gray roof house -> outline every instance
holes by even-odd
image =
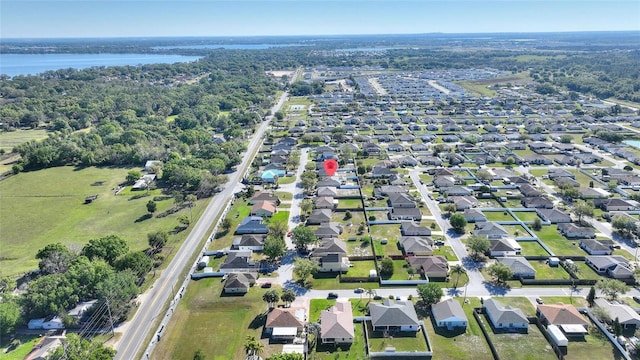
[[[619,303],[612,303],[603,298],[599,298],[595,300],[595,304],[606,312],[612,320],[617,318],[623,329],[636,329],[640,327],[640,316],[634,309],[629,306],[625,304]]]
[[[331,221],[332,210],[330,209],[315,209],[309,216],[307,219],[307,224],[310,225],[317,225]]]
[[[468,223],[469,222],[486,222],[487,220],[486,216],[479,210],[477,209],[471,208],[469,209],[465,209],[463,213],[464,216]]]
[[[394,207],[388,212],[388,216],[390,220],[408,220],[421,221],[422,217],[422,214],[419,208],[414,207],[410,208],[404,207]]]
[[[315,232],[316,237],[321,239],[326,238],[334,238],[339,236],[343,232],[343,227],[339,223],[335,223],[322,223]]]
[[[249,216],[242,220],[235,232],[235,234],[267,234],[268,232],[267,225],[263,223],[263,219],[258,216]]]
[[[521,309],[508,306],[505,307],[496,300],[492,298],[484,301],[483,305],[485,309],[485,313],[491,322],[494,332],[504,331],[509,332],[520,332],[527,333],[528,331],[529,322],[527,318],[524,314]]]
[[[502,263],[508,266],[512,270],[514,278],[535,278],[536,271],[524,257],[520,256],[515,256],[511,257],[500,257],[496,258],[496,262]]]
[[[560,223],[569,223],[572,221],[570,215],[567,214],[557,209],[542,209],[538,208],[536,211],[539,216],[544,220],[548,221],[553,224]]]
[[[400,238],[399,243],[405,255],[433,255],[433,250],[429,241],[426,239],[416,236],[404,236]]]
[[[256,278],[255,274],[249,273],[229,273],[224,285],[223,293],[247,293],[249,288],[256,284]]]
[[[316,197],[314,200],[314,205],[316,209],[334,209],[337,205],[338,201],[331,197],[321,196],[323,197]]]
[[[226,272],[224,273],[235,272],[254,272],[259,270],[259,265],[251,260],[251,256],[252,252],[243,250],[230,250],[224,262],[220,267],[220,272]]]
[[[322,256],[326,254],[333,253],[338,253],[347,256],[347,246],[345,242],[337,238],[324,238],[321,242],[320,246],[313,250],[313,256],[316,257]]]
[[[616,279],[633,278],[633,270],[630,268],[628,260],[621,256],[614,255],[612,256],[603,255],[601,256],[586,256],[585,263],[601,275],[606,275]]]
[[[416,206],[411,196],[406,193],[390,193],[388,202],[390,206],[396,208],[415,208]]]
[[[462,329],[466,329],[468,322],[468,320],[459,302],[451,298],[440,302],[431,306],[431,311],[437,326],[440,327],[445,327],[449,330]]]
[[[394,303],[392,299],[385,299],[382,304],[373,302],[369,304],[370,313],[372,326],[375,331],[387,331],[391,330],[410,331],[415,332],[420,330],[420,324],[415,309],[411,301],[398,301]]]
[[[610,255],[614,252],[611,246],[603,241],[595,239],[582,239],[580,242],[580,247],[584,250],[590,255]]]
[[[487,236],[490,239],[497,239],[505,237],[509,235],[509,232],[500,225],[494,222],[485,222],[481,223],[477,223],[475,226],[475,230],[473,231],[473,235]]]
[[[402,221],[400,227],[401,234],[404,236],[431,236],[431,230],[427,227],[418,225],[411,221]]]

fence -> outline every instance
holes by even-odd
[[[430,283],[428,279],[424,280],[420,279],[422,280],[380,280],[380,285],[385,286],[410,286],[424,284]]]
[[[474,308],[473,315],[479,326],[486,340],[494,359],[495,360],[499,360],[500,358],[495,347],[492,342],[484,324],[484,323],[480,317],[479,313],[480,314],[484,313],[484,308]]]
[[[566,353],[567,348],[558,346],[548,333],[546,329],[542,325],[537,316],[528,318],[530,324],[534,324],[539,330],[551,346],[559,360],[563,360]]]
[[[605,327],[605,326],[592,315],[588,308],[580,308],[579,310],[587,315],[590,319],[608,339],[626,360],[631,360],[631,358],[626,351],[622,346],[616,339]]]

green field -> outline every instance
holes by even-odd
[[[152,359],[193,359],[194,353],[197,349],[201,349],[205,354],[210,354],[209,359],[214,360],[243,359],[245,354],[243,348],[246,337],[251,335],[260,340],[266,315],[267,304],[262,300],[262,296],[266,290],[258,287],[251,288],[245,296],[220,296],[223,284],[219,278],[210,278],[191,282],[188,289],[170,321],[167,325],[165,333],[152,355]],[[268,345],[268,339],[261,339],[264,346],[263,357],[281,351],[282,345]]]
[[[22,173],[0,182],[0,227],[2,231],[2,260],[0,264],[0,273],[4,276],[16,276],[28,270],[37,268],[38,263],[34,256],[37,250],[48,244],[58,242],[79,248],[93,238],[114,234],[119,236],[127,241],[131,250],[144,250],[147,246],[147,234],[158,230],[171,231],[178,225],[177,216],[190,213],[188,208],[162,218],[155,217],[141,221],[147,212],[146,204],[153,196],[134,199],[130,196],[114,195],[113,189],[125,180],[128,168],[91,168],[57,167],[44,170]],[[188,231],[183,231],[169,237],[168,248],[177,245],[186,237]],[[172,207],[174,203],[172,199],[157,201],[157,215]],[[198,201],[193,210],[193,220],[196,221],[205,207],[208,199]],[[99,194],[99,198],[92,203],[84,205],[85,196]]]
[[[21,341],[20,345],[8,352],[7,351],[9,344],[12,339],[6,338],[2,338],[2,343],[0,349],[0,360],[23,360],[31,351],[36,343],[41,339],[39,336],[29,335],[23,335],[16,338]]]
[[[522,248],[522,255],[525,256],[545,256],[549,255],[545,249],[536,241],[519,241],[518,243]]]
[[[536,261],[534,260],[528,261],[536,271],[536,279],[570,279],[569,275],[562,266],[557,266],[553,267],[549,266],[546,262],[541,260]]]
[[[495,334],[492,330],[487,316],[482,316],[485,328],[488,330],[489,337],[494,345],[500,358],[509,359],[538,360],[553,360],[557,359],[556,355],[540,330],[534,325],[530,325],[527,334]]]
[[[19,130],[8,132],[0,132],[0,149],[4,149],[5,151],[10,152],[16,145],[33,140],[41,140],[47,138],[48,134],[47,130],[41,129],[35,129],[33,130]]]

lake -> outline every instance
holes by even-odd
[[[160,50],[163,49],[223,49],[246,50],[262,50],[270,48],[280,47],[297,46],[310,46],[312,45],[294,44],[203,44],[199,45],[184,45],[162,46],[156,46],[151,48]]]
[[[32,74],[32,75],[44,72],[50,70],[55,70],[69,68],[82,69],[97,66],[114,66],[131,65],[133,66],[145,64],[186,62],[198,60],[200,56],[165,55],[153,54],[0,54],[0,74],[5,74],[11,76]]]

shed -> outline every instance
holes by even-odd
[[[550,257],[548,260],[548,262],[549,266],[553,266],[554,267],[559,265],[560,261],[561,260],[557,257]]]
[[[549,334],[555,344],[559,346],[567,346],[568,344],[568,340],[559,328],[555,325],[549,325],[547,328]]]

